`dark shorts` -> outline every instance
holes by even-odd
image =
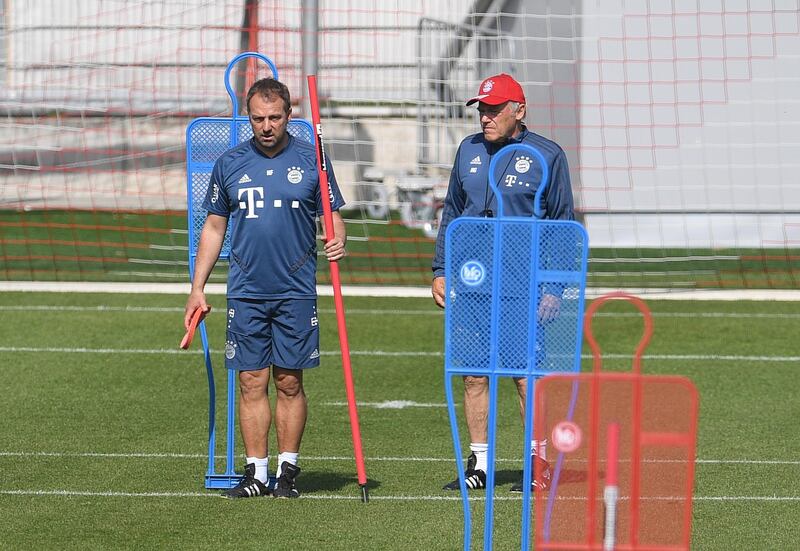
[[[261,369],[272,365],[289,369],[305,369],[319,366],[319,331],[316,307],[316,299],[286,299],[272,300],[250,299],[233,299],[229,298],[227,302],[227,325],[225,355],[227,368],[240,371]]]

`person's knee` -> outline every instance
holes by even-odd
[[[262,399],[266,396],[268,380],[268,369],[256,371],[246,371],[240,372],[239,379],[239,385],[241,397],[245,401]]]
[[[302,372],[298,372],[276,371],[274,378],[277,393],[279,398],[289,399],[304,398],[304,391],[302,379]]]
[[[488,378],[483,377],[464,376],[464,384],[465,392],[468,396],[475,397],[485,395],[488,391]]]

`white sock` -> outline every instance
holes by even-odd
[[[264,458],[250,457],[246,457],[247,464],[255,463],[255,478],[261,482],[266,484],[269,478],[268,471],[268,457]]]
[[[532,455],[538,455],[541,459],[546,460],[547,458],[546,454],[547,444],[547,439],[543,439],[541,440],[532,440],[531,445]]]
[[[487,467],[488,443],[470,443],[470,448],[471,452],[475,455],[476,459],[476,464],[475,469],[483,471],[485,473],[487,471]]]
[[[293,465],[297,465],[298,460],[299,452],[281,452],[278,456],[278,465],[276,475],[279,478],[282,472],[282,466],[283,462],[287,462]]]

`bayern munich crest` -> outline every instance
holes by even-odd
[[[531,159],[526,156],[520,156],[515,159],[515,169],[518,173],[523,174],[528,172],[531,166]]]
[[[297,184],[301,182],[303,177],[303,170],[299,167],[293,166],[288,169],[287,180],[293,184]]]
[[[230,360],[234,358],[236,353],[236,348],[235,344],[232,343],[232,341],[227,341],[225,347],[225,357]]]
[[[488,80],[483,84],[482,91],[484,93],[486,93],[490,92],[493,87],[494,83],[492,80]]]

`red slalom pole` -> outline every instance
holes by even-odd
[[[368,502],[367,480],[363,454],[359,422],[355,396],[346,326],[344,305],[342,296],[338,262],[330,262],[331,279],[334,295],[335,307],[347,399],[358,481],[362,491],[362,502]],[[327,167],[324,152],[315,74],[307,76],[312,120],[316,134],[317,154],[317,160],[323,209],[323,215],[326,239],[334,235],[333,221],[330,200],[330,192],[327,174]]]

